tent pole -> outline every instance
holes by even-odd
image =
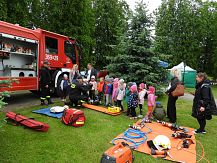
[[[184,79],[185,73],[185,69],[186,65],[184,61],[184,67],[183,80],[183,86],[185,84],[184,81],[185,77]]]

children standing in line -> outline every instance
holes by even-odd
[[[133,116],[129,119],[135,119],[137,118],[136,114],[136,110],[135,110],[138,104],[138,98],[137,87],[136,85],[132,85],[130,88],[131,93],[129,99],[128,103],[129,109],[131,113],[131,116]]]
[[[93,76],[95,75],[91,76],[91,79],[89,83],[92,85],[92,89],[89,91],[90,103],[93,103],[95,99],[96,92],[97,88],[97,82],[95,80],[95,76]]]
[[[147,92],[146,87],[147,86],[143,83],[142,82],[139,86],[139,92],[138,97],[139,95],[139,101],[140,115],[137,117],[142,118],[143,117],[142,113],[142,109],[144,104],[144,98]]]
[[[68,94],[68,88],[70,84],[68,77],[68,76],[69,75],[65,74],[62,76],[64,77],[60,84],[61,92],[61,98],[64,103],[66,101],[66,97]]]
[[[125,90],[124,81],[125,80],[121,79],[119,81],[118,91],[117,89],[116,96],[117,102],[117,106],[121,108],[121,111],[125,111],[124,110],[122,103],[122,99],[123,101],[125,94]]]
[[[104,83],[104,79],[102,76],[100,79],[100,82],[98,82],[97,87],[98,94],[99,104],[103,103],[102,102],[103,96],[103,89]]]
[[[148,111],[145,117],[148,119],[152,118],[153,115],[152,114],[153,110],[156,105],[156,102],[155,89],[153,86],[150,86],[148,92]]]
[[[105,81],[104,87],[103,87],[105,98],[105,106],[111,106],[112,104],[112,97],[113,87],[113,83],[112,85],[113,78],[106,78]]]

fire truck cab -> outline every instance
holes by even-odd
[[[59,92],[59,84],[62,79],[64,74],[69,74],[70,69],[73,67],[73,64],[79,64],[79,57],[77,44],[75,40],[68,37],[41,29],[31,29],[25,28],[15,24],[11,24],[6,22],[0,21],[0,80],[13,79],[19,80],[17,82],[13,82],[10,88],[0,88],[0,91],[18,91],[22,90],[39,91],[40,75],[40,69],[43,65],[43,60],[48,60],[50,63],[50,73],[52,77],[52,83],[51,88],[52,92]]]

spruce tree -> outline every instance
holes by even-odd
[[[123,78],[126,82],[130,82],[128,81],[139,83],[144,82],[149,85],[153,85],[156,86],[165,76],[165,70],[158,65],[159,59],[156,54],[151,51],[152,41],[151,34],[151,30],[150,28],[152,24],[151,17],[147,13],[147,5],[142,2],[137,4],[136,8],[129,25],[129,28],[125,35],[120,38],[121,40],[116,49],[119,53],[114,57],[109,58],[111,62],[107,67],[107,68],[111,75],[116,77]]]
[[[128,13],[128,7],[125,1],[123,0],[122,1],[118,0],[112,0],[108,1],[102,0],[95,0],[94,9],[95,7],[95,36],[96,44],[94,52],[95,57],[95,61],[94,62],[96,63],[95,67],[100,69],[107,65],[108,61],[107,62],[106,57],[110,56],[114,56],[113,48],[112,47],[118,44],[118,40],[117,39],[119,35],[125,28],[126,18],[127,20],[126,16]]]

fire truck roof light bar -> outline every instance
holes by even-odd
[[[3,37],[7,38],[14,39],[27,42],[33,43],[37,44],[38,42],[38,41],[30,39],[20,37],[7,34],[1,33],[0,32],[0,36]]]

